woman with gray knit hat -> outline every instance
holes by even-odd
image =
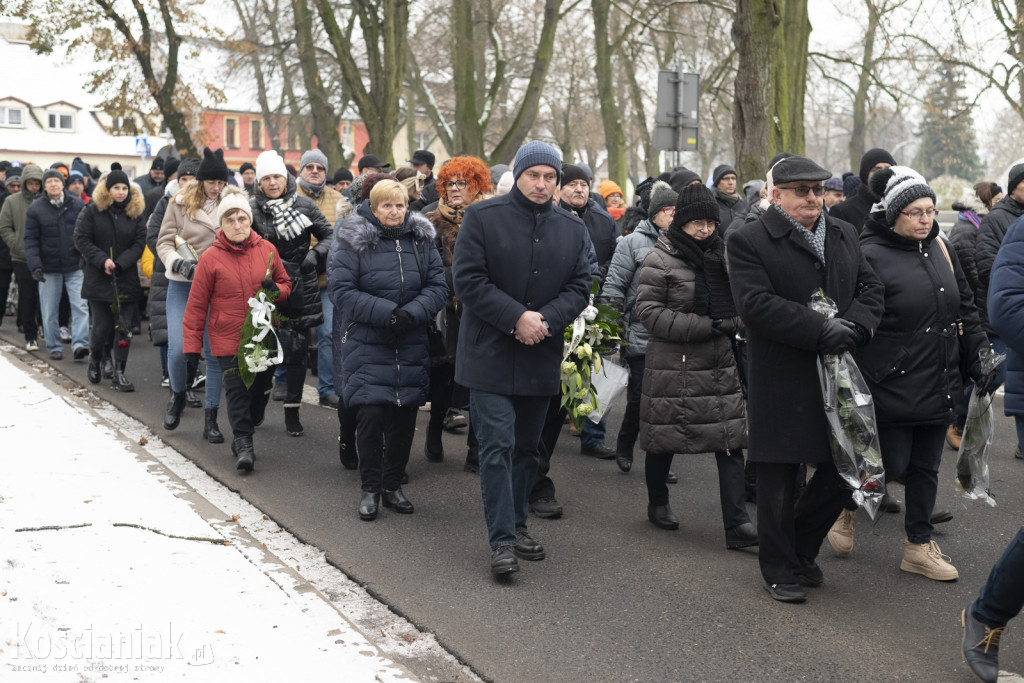
[[[743,448],[747,445],[746,414],[732,342],[741,324],[733,300],[725,259],[725,244],[718,232],[719,207],[713,194],[700,184],[685,186],[679,194],[672,223],[662,233],[641,267],[636,307],[638,317],[650,333],[646,351],[640,414],[639,444],[645,449],[649,520],[660,528],[674,530],[680,525],[668,504],[668,490],[664,482],[675,453],[694,454],[714,452],[718,467],[721,504],[727,548],[736,549],[758,544],[757,532],[745,508]]]
[[[882,456],[888,481],[903,479],[905,487],[905,541],[900,569],[942,581],[957,580],[958,572],[931,537],[939,468],[946,431],[955,407],[963,400],[963,383],[967,380],[981,381],[980,352],[988,347],[968,283],[955,251],[946,246],[935,220],[935,195],[922,176],[907,167],[895,166],[877,171],[871,178],[870,190],[881,199],[873,206],[861,236],[862,253],[884,286],[884,314],[871,342],[854,353],[874,399]],[[844,510],[836,526],[848,522],[848,541],[852,549],[853,511]],[[961,366],[969,377],[961,377]]]

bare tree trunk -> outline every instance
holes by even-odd
[[[859,168],[860,159],[866,148],[866,115],[868,90],[871,83],[871,73],[874,67],[874,45],[876,34],[879,24],[879,15],[873,0],[866,0],[865,4],[868,11],[868,22],[864,40],[863,56],[858,77],[858,82],[853,104],[853,119],[849,150],[850,168],[855,169]]]
[[[736,158],[735,162],[738,178],[764,178],[766,164],[772,155],[772,128],[774,67],[772,46],[777,19],[771,3],[766,0],[738,0],[732,35],[738,54],[738,64],[734,87],[733,138]]]
[[[338,130],[339,119],[330,103],[327,92],[322,80],[316,57],[316,47],[314,43],[312,29],[313,15],[306,0],[292,0],[295,22],[296,39],[300,64],[307,93],[309,97],[312,116],[312,134],[318,138],[318,147],[326,154],[330,168],[336,168],[342,164],[344,156]]]
[[[240,0],[232,0],[240,20],[242,24],[248,51],[247,56],[251,62],[257,86],[257,99],[260,107],[265,129],[269,135],[271,147],[275,149],[279,147],[279,120],[270,109],[266,85],[266,80],[261,60],[261,53],[259,45],[259,35],[257,29],[257,11],[250,15]]]
[[[800,155],[805,153],[804,111],[807,77],[808,44],[811,28],[808,13],[808,0],[784,0],[781,26],[777,27],[776,37],[784,42],[784,57],[782,61],[785,71],[784,79],[775,83],[775,88],[782,91],[786,98],[786,116],[784,120],[784,133],[782,143],[775,151],[785,150]]]
[[[595,67],[600,107],[607,153],[608,177],[621,186],[625,186],[627,177],[625,132],[615,97],[615,82],[612,66],[612,47],[609,34],[609,17],[611,6],[611,0],[591,0],[594,25],[596,62]]]
[[[453,0],[451,7],[451,53],[455,58],[452,65],[455,100],[455,147],[458,152],[480,157],[484,156],[484,128],[481,124],[478,106],[478,92],[476,56],[477,49],[474,38],[473,4],[471,0]]]

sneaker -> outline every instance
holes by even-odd
[[[65,344],[70,344],[72,341],[72,337],[69,328],[65,326],[61,326],[59,329],[59,333],[60,341]]]
[[[170,385],[169,380],[169,376],[165,375],[164,375],[161,380],[160,385],[162,388],[169,388]]]
[[[906,539],[902,561],[900,566],[901,570],[911,573],[917,573],[937,581],[953,581],[959,578],[958,570],[950,563],[950,558],[942,554],[936,542],[932,541],[922,544],[912,543]]]
[[[85,358],[89,355],[89,348],[84,346],[80,346],[73,349],[73,358],[76,360],[81,360]]]
[[[851,510],[843,509],[840,515],[828,533],[827,538],[830,544],[837,555],[844,556],[851,554],[854,543],[855,511]]]
[[[541,498],[530,502],[529,508],[537,517],[551,519],[557,518],[562,515],[563,509],[556,499],[550,498]]]
[[[63,354],[61,350],[57,350],[49,352],[49,358],[52,360],[59,361],[63,359]]]
[[[1005,627],[992,628],[978,621],[972,614],[972,605],[961,612],[961,622],[963,629],[962,656],[969,667],[978,679],[986,683],[996,683],[999,676],[998,658],[999,640],[1005,631]]]
[[[465,428],[468,426],[468,421],[459,409],[452,408],[447,411],[443,421],[443,429],[453,433]]]
[[[802,587],[797,583],[789,584],[771,584],[765,583],[765,587],[773,599],[781,602],[794,603],[803,603],[806,599],[806,594]]]
[[[28,340],[25,345],[25,350],[30,352],[34,351],[38,351],[39,347],[36,340]]]
[[[191,388],[194,390],[206,387],[205,386],[206,380],[206,375],[198,372],[194,379]]]
[[[1020,446],[1017,446],[1014,455],[1015,459],[1022,460],[1024,460],[1024,454],[1021,449]]]
[[[947,430],[946,441],[949,446],[954,450],[958,451],[962,440],[963,431],[955,425],[950,425]]]
[[[340,404],[340,399],[336,393],[329,393],[319,397],[319,406],[327,408],[337,410]]]

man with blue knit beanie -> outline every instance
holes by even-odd
[[[470,390],[470,407],[474,429],[479,443],[479,473],[491,554],[491,573],[499,577],[519,570],[517,559],[543,560],[546,551],[527,532],[528,503],[539,464],[538,446],[550,397],[559,393],[563,341],[562,332],[586,306],[592,281],[589,236],[582,220],[551,203],[560,180],[562,158],[551,145],[533,140],[519,148],[513,166],[514,185],[510,193],[478,202],[467,207],[453,254],[452,273],[455,293],[464,306],[459,333],[459,353],[456,359],[456,381]]]

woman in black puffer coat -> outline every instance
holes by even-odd
[[[257,195],[250,200],[253,216],[253,230],[276,247],[293,284],[292,294],[281,312],[285,319],[278,333],[285,355],[283,364],[286,383],[286,393],[284,403],[286,430],[290,436],[302,436],[303,430],[299,417],[307,360],[308,330],[323,323],[323,315],[317,270],[319,264],[324,264],[333,238],[331,227],[313,200],[297,193],[295,181],[288,173],[281,158],[275,151],[261,153],[257,161]],[[316,237],[317,245],[311,249],[311,236]]]
[[[639,444],[646,452],[646,478],[649,498],[648,517],[658,528],[678,529],[678,521],[668,505],[667,477],[674,453],[689,454],[715,453],[718,468],[721,504],[727,548],[741,548],[757,544],[757,533],[745,508],[743,448],[747,445],[745,408],[732,343],[739,326],[724,257],[725,244],[718,232],[719,206],[711,192],[699,183],[682,187],[671,225],[660,234],[656,246],[649,252],[641,266],[636,301],[636,315],[650,333],[647,344],[640,410]]]

